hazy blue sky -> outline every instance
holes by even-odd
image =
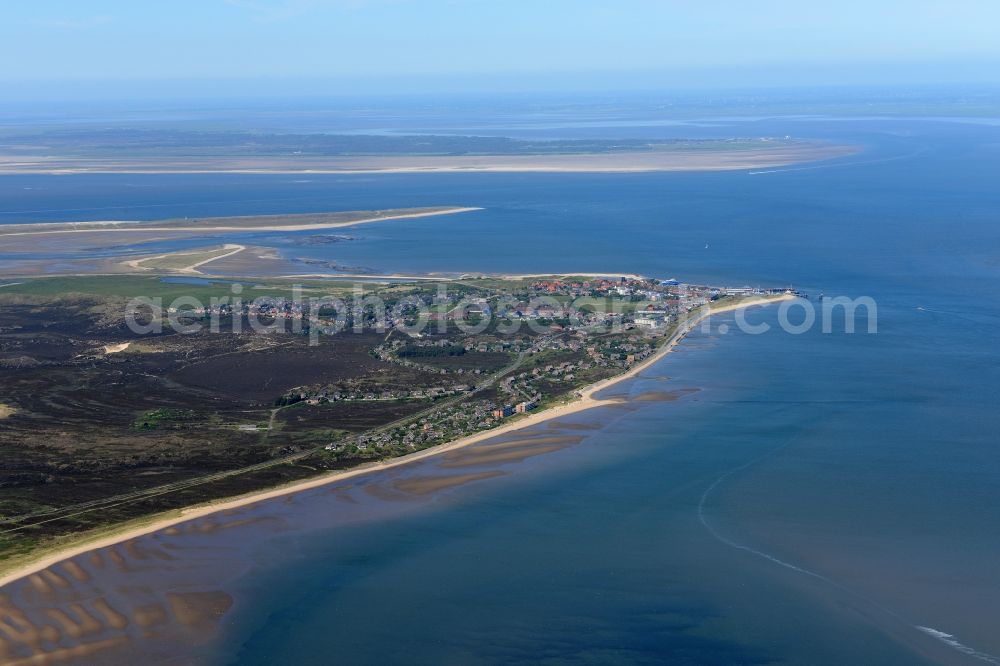
[[[0,78],[28,89],[56,80],[283,79],[341,81],[343,90],[370,91],[423,82],[434,88],[489,88],[490,82],[504,88],[641,86],[643,81],[698,85],[810,83],[1000,81],[1000,1],[991,0],[525,0],[33,0],[28,2],[0,1]]]

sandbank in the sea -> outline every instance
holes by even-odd
[[[328,174],[429,173],[620,173],[688,171],[720,171],[767,168],[844,157],[860,152],[861,147],[809,141],[791,143],[762,143],[749,147],[703,150],[692,149],[553,154],[467,155],[344,156],[312,157],[307,156],[209,157],[110,158],[106,157],[12,156],[0,155],[0,173],[47,173],[51,174],[108,173],[164,174],[171,173]]]

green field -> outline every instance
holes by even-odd
[[[301,286],[303,295],[319,296],[328,294],[335,295],[352,293],[354,282],[342,281],[301,281],[268,279],[266,284],[254,279],[244,280],[239,279],[227,280],[206,279],[204,285],[198,277],[196,283],[183,283],[163,282],[159,276],[106,275],[102,276],[67,276],[25,279],[20,283],[0,288],[0,296],[11,294],[30,296],[62,296],[77,294],[101,297],[117,297],[128,298],[143,297],[170,299],[185,296],[193,297],[207,302],[212,297],[233,297],[233,285],[240,284],[243,288],[241,298],[251,300],[261,296],[292,297],[294,284]],[[378,289],[380,285],[372,284],[365,293]]]

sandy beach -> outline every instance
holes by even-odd
[[[182,226],[184,225],[158,227],[153,223],[113,221],[76,223],[61,223],[0,226],[0,236],[33,236],[57,234],[92,233],[149,232],[171,232],[196,233],[231,231],[248,231],[259,232],[323,230],[393,220],[429,217],[481,210],[477,207],[456,207],[437,210],[386,215],[345,221],[334,221],[312,224],[281,224],[254,226],[224,225],[206,226],[202,225]]]
[[[16,567],[0,576],[0,587],[44,570],[63,561],[91,551],[123,542],[198,518],[225,511],[256,504],[260,502],[368,474],[405,465],[434,456],[438,456],[490,439],[595,407],[619,403],[620,399],[601,399],[593,397],[596,393],[637,375],[672,352],[688,333],[710,316],[748,307],[768,305],[795,298],[791,293],[773,297],[752,298],[711,310],[705,309],[683,323],[665,343],[652,355],[623,373],[583,388],[577,392],[577,398],[571,402],[528,415],[501,426],[444,444],[386,461],[367,464],[349,470],[323,475],[313,479],[226,500],[188,508],[165,516],[155,516],[142,520],[140,525],[128,525],[109,529],[48,553],[29,563]]]
[[[766,168],[848,156],[861,151],[858,146],[803,141],[795,144],[760,144],[741,148],[702,150],[696,149],[553,154],[470,155],[334,156],[327,157],[293,156],[158,158],[133,158],[34,156],[0,156],[0,173],[41,173],[54,174],[109,173],[159,174],[176,173],[318,174],[479,173],[622,173],[688,171],[717,171]]]
[[[227,267],[238,275],[256,275],[272,277],[294,272],[299,266],[275,253],[272,248],[260,248],[261,253],[245,252],[238,243],[150,256],[137,256],[122,243],[137,244],[206,237],[217,243],[219,234],[315,232],[356,227],[360,225],[444,216],[481,210],[477,207],[425,207],[418,208],[195,218],[178,218],[144,221],[108,220],[104,221],[58,222],[0,225],[0,238],[8,258],[2,263],[5,278],[50,276],[145,273],[157,269],[182,274],[202,274],[201,266]],[[97,256],[79,251],[82,243],[87,247],[109,247],[126,249]],[[57,257],[59,269],[54,271],[52,257]],[[186,256],[192,259],[185,264],[178,262]],[[34,258],[21,259],[18,255],[30,256]]]

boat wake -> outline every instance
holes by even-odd
[[[706,517],[705,506],[707,499],[718,486],[731,476],[752,466],[783,449],[788,445],[786,444],[770,452],[743,465],[725,472],[706,488],[702,495],[698,504],[698,513],[699,521],[714,538],[724,544],[735,549],[744,551],[798,573],[816,578],[835,585],[836,583],[820,574],[788,562],[772,555],[735,541],[725,536],[713,527]]]
[[[918,625],[916,628],[921,631],[959,651],[973,657],[992,664],[1000,664],[1000,660],[990,654],[982,652],[961,643],[952,635],[932,628]]]
[[[1000,658],[966,645],[957,640],[954,635],[928,627],[909,622],[894,611],[830,578],[819,573],[787,561],[764,551],[756,549],[727,537],[712,525],[706,514],[706,504],[708,499],[717,488],[732,476],[753,466],[789,447],[788,442],[744,464],[726,471],[714,480],[701,495],[697,508],[699,521],[712,537],[729,547],[748,553],[796,573],[822,581],[846,593],[884,613],[941,642],[959,652],[984,662],[1000,666]]]

